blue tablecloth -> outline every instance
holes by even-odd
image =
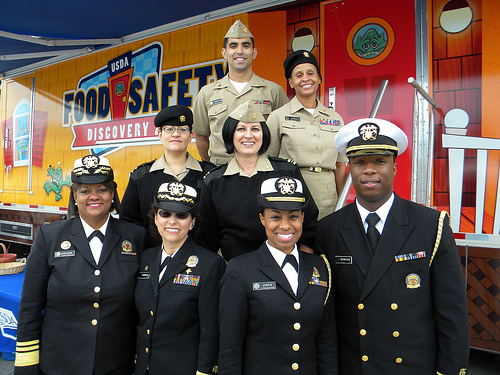
[[[13,353],[15,352],[16,341],[17,323],[20,302],[23,282],[24,280],[24,271],[21,273],[10,275],[0,275],[0,352]]]

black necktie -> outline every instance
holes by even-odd
[[[373,252],[375,252],[375,251],[380,235],[379,231],[375,228],[375,226],[379,221],[380,220],[379,216],[375,213],[371,213],[366,217],[366,221],[368,224],[367,236]]]
[[[167,256],[163,261],[160,266],[159,273],[160,275],[161,273],[169,263],[172,258],[171,256]]]
[[[297,273],[298,273],[298,264],[296,259],[294,255],[288,254],[285,258],[281,267],[283,269],[286,264],[289,263],[294,267]]]
[[[94,237],[98,237],[100,239],[103,244],[104,240],[104,236],[100,230],[95,230],[95,231],[91,233],[91,234],[88,238],[89,243]]]

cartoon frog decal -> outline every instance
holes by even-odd
[[[353,44],[353,48],[356,54],[360,57],[366,59],[370,59],[375,57],[379,55],[383,52],[387,45],[386,35],[383,33],[379,33],[373,28],[369,28],[362,37],[358,35],[357,41]]]
[[[45,182],[43,186],[48,196],[52,190],[55,194],[55,200],[58,201],[62,198],[61,192],[64,186],[70,186],[70,177],[68,174],[63,181],[63,175],[62,170],[60,166],[61,162],[58,162],[58,167],[56,168],[50,165],[47,171],[47,175],[51,178]]]

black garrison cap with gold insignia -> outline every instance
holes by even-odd
[[[263,181],[261,185],[261,194],[257,196],[257,201],[259,208],[267,208],[290,211],[299,210],[303,210],[308,205],[308,201],[303,191],[303,186],[301,181],[292,177],[284,176],[285,177],[271,178]]]
[[[315,66],[319,74],[319,68],[317,60],[315,56],[311,52],[304,50],[298,50],[289,54],[285,60],[283,64],[286,78],[290,78],[293,70],[296,66],[305,63],[309,63]]]
[[[154,120],[154,125],[157,127],[161,127],[166,125],[175,126],[188,126],[192,131],[193,118],[193,114],[190,108],[182,105],[174,105],[162,109],[156,116]]]
[[[112,181],[114,177],[113,171],[107,158],[101,156],[91,155],[87,155],[79,159],[75,160],[73,169],[71,173],[71,183],[92,184],[102,183]]]
[[[197,193],[193,187],[177,182],[171,182],[169,183],[164,183],[160,186],[156,195],[154,198],[154,206],[167,211],[178,212],[196,212],[198,204]]]
[[[234,109],[228,117],[232,118],[238,121],[249,123],[254,123],[265,122],[265,119],[262,114],[257,105],[251,104],[248,100]]]
[[[343,153],[348,157],[367,155],[397,155],[403,153],[406,149],[408,145],[408,140],[404,132],[396,125],[386,120],[374,118],[363,118],[351,122],[347,124],[339,130],[335,138],[335,144],[339,152]]]
[[[244,38],[253,38],[253,36],[250,32],[246,25],[243,24],[240,20],[236,20],[232,26],[229,29],[224,38],[239,38],[237,39]]]

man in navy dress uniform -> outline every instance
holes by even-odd
[[[396,156],[407,148],[407,137],[396,125],[384,120],[371,118],[353,121],[338,132],[336,139],[337,149],[348,157],[356,195],[355,202],[328,216],[319,222],[316,242],[317,250],[326,254],[332,266],[338,341],[339,374],[349,375],[402,374],[409,375],[466,374],[469,348],[469,329],[464,279],[457,249],[447,215],[400,198],[393,191],[393,180],[396,173]]]

